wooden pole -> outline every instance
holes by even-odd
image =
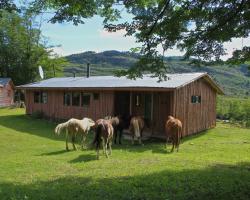
[[[132,114],[132,92],[130,90],[130,117]]]
[[[151,134],[153,134],[154,130],[154,122],[153,118],[154,106],[153,107],[154,103],[154,94],[152,91],[151,96],[151,117],[150,115],[151,121]]]

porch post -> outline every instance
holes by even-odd
[[[153,134],[154,130],[154,122],[153,118],[154,114],[153,116],[154,109],[154,105],[153,107],[154,103],[154,94],[152,91],[151,96],[151,134]]]
[[[132,92],[130,90],[130,100],[129,104],[130,108],[130,117],[132,114]]]

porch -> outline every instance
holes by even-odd
[[[145,91],[118,91],[120,92],[115,92],[114,97],[115,98],[114,103],[114,114],[123,116],[123,118],[127,119],[131,116],[143,116],[145,123],[145,128],[143,134],[144,139],[152,137],[162,138],[165,137],[165,132],[164,128],[167,117],[173,113],[173,91],[160,92],[150,91],[151,92]],[[129,126],[129,122],[127,122],[127,130]],[[125,133],[129,131],[125,130]]]

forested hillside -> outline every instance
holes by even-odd
[[[205,66],[199,67],[191,65],[189,61],[185,61],[180,57],[166,57],[165,59],[169,66],[169,72],[172,73],[195,72],[208,72],[220,85],[228,95],[235,96],[250,96],[250,72],[245,64],[243,65],[235,67],[223,65],[221,66]],[[86,69],[86,64],[89,63],[91,64],[91,75],[108,75],[113,74],[116,70],[128,68],[134,64],[138,58],[138,55],[133,53],[127,52],[111,51],[107,51],[99,53],[92,52],[91,51],[78,54],[75,54],[65,57],[71,63],[64,68],[64,72],[66,76],[72,76],[74,72],[77,76],[81,76],[85,75]]]

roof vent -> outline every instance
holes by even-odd
[[[87,63],[87,67],[86,76],[88,79],[90,76],[90,63]]]

